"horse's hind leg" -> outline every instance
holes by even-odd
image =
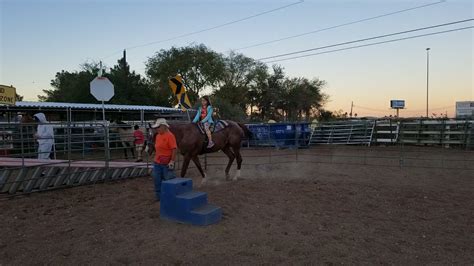
[[[192,159],[202,176],[204,179],[206,176],[206,174],[204,172],[200,163],[200,161],[198,157],[199,156],[196,156],[192,157]]]
[[[133,160],[135,158],[135,154],[134,145],[133,146],[130,142],[129,144],[130,150],[131,150],[132,158]]]
[[[121,145],[122,145],[125,158],[126,159],[128,159],[127,147],[126,143],[122,142],[121,141]]]
[[[182,167],[181,172],[181,177],[184,177],[186,175],[187,169],[189,165],[191,158],[191,156],[187,155],[185,155],[184,158]]]
[[[236,157],[237,163],[237,170],[236,174],[233,179],[234,181],[241,177],[241,173],[242,157],[240,151],[240,143],[238,146],[234,146],[233,149],[233,151]]]
[[[192,158],[192,159],[202,176],[201,185],[204,185],[206,182],[206,174],[204,172],[200,163],[200,161],[197,155],[193,157]]]
[[[228,180],[230,179],[229,172],[232,164],[235,158],[235,156],[233,152],[231,150],[229,146],[227,146],[221,150],[228,156],[229,160],[227,166],[225,170],[226,178],[226,180]]]

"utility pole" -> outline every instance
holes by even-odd
[[[430,48],[426,48],[427,54],[427,66],[426,85],[426,118],[429,118],[429,54]]]
[[[100,61],[99,66],[98,77],[102,77],[103,73],[102,66],[102,61]]]
[[[353,101],[351,101],[351,105],[350,114],[351,119],[353,115]]]

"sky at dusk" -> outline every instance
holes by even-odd
[[[18,93],[25,96],[25,100],[36,100],[43,89],[50,89],[50,82],[58,71],[64,70],[71,71],[79,70],[82,63],[102,60],[110,68],[121,55],[120,50],[127,49],[127,59],[132,69],[141,74],[145,71],[145,60],[161,49],[201,43],[218,52],[226,54],[233,50],[255,59],[423,27],[474,18],[473,1],[469,0],[428,1],[362,0],[308,0],[285,8],[236,23],[169,41],[161,41],[181,35],[206,29],[297,2],[275,0],[251,1],[243,0],[223,1],[79,0],[0,0],[0,84],[16,86]],[[286,74],[291,77],[319,78],[328,82],[323,92],[329,95],[329,101],[325,107],[330,110],[350,111],[351,102],[354,102],[354,112],[361,116],[380,116],[395,113],[388,108],[391,99],[405,99],[407,109],[401,111],[401,116],[416,116],[425,114],[426,94],[426,48],[430,47],[430,113],[454,115],[455,101],[473,100],[474,45],[473,28],[448,33],[277,62],[284,67]],[[377,16],[430,3],[434,5],[400,13],[251,48],[239,49],[248,46]],[[315,51],[316,52],[470,26],[474,25],[472,21],[444,27],[360,43]],[[151,45],[141,46],[152,42],[158,42]]]

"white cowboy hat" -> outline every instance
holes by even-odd
[[[164,125],[169,128],[169,124],[167,123],[166,119],[160,118],[158,118],[155,123],[156,124],[154,124],[150,127],[155,128],[157,128],[161,126],[162,125]]]

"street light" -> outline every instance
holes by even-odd
[[[426,91],[426,116],[428,119],[429,115],[428,113],[429,111],[429,78],[429,54],[430,48],[426,48],[427,54],[427,68]]]

